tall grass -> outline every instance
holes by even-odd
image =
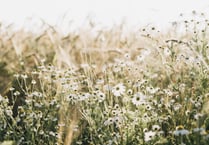
[[[100,144],[139,145],[143,144],[168,145],[182,144],[191,145],[207,145],[209,141],[209,89],[208,85],[209,73],[209,43],[209,21],[201,14],[199,20],[192,19],[173,22],[171,27],[165,31],[158,30],[156,26],[147,26],[129,30],[126,24],[105,28],[98,29],[92,25],[68,33],[64,35],[55,28],[47,24],[37,33],[24,30],[14,30],[8,26],[2,25],[0,29],[0,94],[0,142],[15,144],[68,144]]]

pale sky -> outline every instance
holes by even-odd
[[[22,25],[26,22],[26,18],[32,17],[33,18],[41,18],[53,25],[58,23],[61,27],[61,23],[66,25],[68,20],[73,20],[76,25],[81,25],[84,21],[87,16],[91,16],[93,18],[98,22],[104,25],[110,25],[114,23],[118,23],[124,18],[126,18],[127,22],[131,24],[140,24],[153,23],[164,24],[178,19],[180,13],[184,13],[188,15],[194,10],[200,12],[209,13],[209,0],[0,0],[0,21],[4,21],[8,23],[14,23],[17,25]],[[62,22],[62,18],[65,14],[65,20]]]

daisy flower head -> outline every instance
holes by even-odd
[[[71,102],[71,101],[75,101],[76,96],[74,95],[76,94],[70,94],[65,96],[66,101]]]
[[[198,113],[194,115],[194,119],[196,120],[200,120],[203,116],[203,114],[199,113]]]
[[[126,88],[122,83],[120,83],[116,85],[112,88],[112,92],[114,96],[118,97],[125,94]]]
[[[189,131],[185,129],[181,129],[183,130],[176,130],[172,133],[177,136],[183,135],[185,135],[189,134]]]
[[[83,101],[89,98],[90,96],[90,94],[88,93],[83,93],[79,95],[79,100],[82,101]]]
[[[143,130],[144,134],[146,132],[148,132],[148,128],[144,128]]]
[[[153,125],[152,128],[153,131],[158,131],[162,128],[158,125]]]
[[[122,117],[120,116],[116,116],[112,119],[114,119],[114,123],[118,124],[116,125],[121,125],[123,121]]]
[[[132,103],[137,106],[139,105],[143,105],[147,103],[146,102],[145,100],[146,96],[139,92],[135,94],[134,95],[134,96],[132,100]]]
[[[99,91],[100,92],[97,92],[99,102],[103,102],[104,101],[106,97],[104,93]]]
[[[104,79],[100,77],[98,79],[97,77],[96,84],[104,84]]]
[[[178,103],[176,103],[176,105],[175,103],[173,107],[174,111],[179,111],[182,107],[182,105]]]
[[[138,55],[136,58],[136,60],[140,62],[144,61],[145,57],[145,55]]]
[[[175,136],[186,135],[190,134],[189,133],[189,131],[185,129],[184,128],[182,125],[178,125],[180,126],[177,126],[175,131],[173,133]]]
[[[112,92],[113,86],[110,84],[105,84],[104,86],[103,84],[102,90],[106,92]]]
[[[124,56],[125,59],[129,60],[131,57],[132,56],[128,53],[125,53]]]
[[[204,128],[195,128],[194,127],[193,132],[197,133],[195,132],[202,134],[206,131],[205,130]]]
[[[146,88],[147,92],[149,92],[151,94],[155,94],[159,89],[160,88],[147,87]]]
[[[104,123],[105,127],[106,126],[110,125],[114,123],[114,118],[111,117],[107,119]]]
[[[149,111],[153,108],[148,104],[146,106],[146,110]]]
[[[144,61],[151,52],[150,50],[143,50],[140,55],[139,54],[136,58],[136,60],[140,62]]]
[[[171,55],[171,50],[168,48],[164,48],[164,55],[168,57],[169,56]]]
[[[114,73],[115,72],[116,73],[121,71],[121,67],[119,65],[115,64],[112,69]]]
[[[142,117],[142,120],[145,122],[149,122],[151,119],[147,113],[144,113]]]
[[[149,131],[144,133],[144,138],[145,142],[147,142],[151,140],[155,137],[156,133],[157,132]]]
[[[132,89],[128,89],[127,91],[127,95],[132,95],[133,94],[133,90]]]

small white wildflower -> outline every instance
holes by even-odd
[[[104,93],[100,92],[97,93],[97,94],[99,102],[103,102],[104,101],[106,97]]]
[[[144,133],[144,138],[145,142],[147,142],[151,140],[155,137],[156,133],[157,132],[149,131]]]
[[[153,125],[152,128],[153,131],[159,131],[161,127],[158,125]]]
[[[43,129],[42,131],[41,129],[39,132],[39,135],[43,135],[44,133]]]
[[[42,107],[42,104],[35,102],[34,105],[35,107],[40,108]]]
[[[35,92],[32,92],[31,96],[32,94],[32,96],[40,98],[44,96],[43,95],[41,92],[33,91]]]
[[[128,89],[127,92],[128,95],[132,95],[133,91],[132,89]]]
[[[31,82],[32,85],[35,85],[36,83],[35,79],[34,81],[33,79]]]
[[[194,117],[197,121],[198,120],[202,117],[203,117],[203,114],[199,113],[198,113],[194,115]]]
[[[117,116],[121,114],[121,111],[119,110],[112,110],[112,114],[113,116]]]
[[[74,100],[75,98],[75,94],[70,94],[65,96],[66,101],[69,101],[70,102]]]
[[[182,105],[178,103],[174,104],[173,108],[174,106],[174,111],[177,111],[181,109],[182,107]]]
[[[144,54],[146,56],[151,54],[151,50],[149,49],[147,49],[143,51],[142,54]]]
[[[143,105],[146,104],[146,100],[145,102],[146,96],[139,92],[135,94],[132,100],[132,103],[137,106],[139,105]]]
[[[5,110],[5,111],[8,116],[12,116],[13,113],[12,110],[7,110],[9,109]]]
[[[13,91],[16,89],[12,87],[8,90]]]
[[[121,67],[118,65],[114,65],[112,69],[114,73],[115,72],[116,73],[121,71]]]
[[[192,113],[191,112],[190,110],[186,110],[185,113],[186,116],[188,116]]]
[[[14,74],[14,76],[16,79],[21,75],[18,74]]]
[[[81,141],[76,141],[76,144],[81,145],[84,143]]]
[[[171,51],[167,48],[164,48],[164,55],[166,56],[170,56],[171,55]]]
[[[103,78],[99,78],[96,80],[96,84],[104,84],[104,79]]]
[[[20,95],[20,93],[21,92],[17,91],[15,92],[14,93],[15,97],[16,96]]]
[[[104,124],[106,126],[113,124],[114,120],[114,119],[110,117],[111,118],[107,118],[109,119],[105,121]]]
[[[146,105],[146,110],[148,110],[148,111],[152,109],[153,108],[149,105]]]
[[[150,120],[150,118],[147,113],[144,113],[143,117],[142,118],[143,121],[145,122],[149,122]]]
[[[122,122],[122,117],[118,116],[115,116],[113,119],[113,121],[117,124],[121,124]]]
[[[184,135],[188,135],[189,133],[189,131],[185,129],[184,128],[182,125],[178,125],[180,126],[177,126],[175,131],[173,131],[173,134],[177,136]]]
[[[78,100],[82,101],[87,99],[91,96],[90,95],[89,93],[84,93],[78,96],[81,98]]]
[[[20,76],[24,79],[27,79],[29,77],[25,74]]]
[[[104,90],[107,91],[112,91],[113,87],[112,86],[107,84],[108,85],[104,85]]]
[[[198,132],[202,133],[206,130],[203,128],[195,128],[194,127],[193,132]]]
[[[122,68],[124,68],[126,66],[126,62],[120,60],[119,62],[119,66]]]
[[[150,94],[154,94],[160,89],[158,88],[148,87],[146,88],[147,92],[149,92]]]
[[[122,95],[124,95],[126,88],[122,83],[118,84],[117,85],[113,87],[112,92],[114,96],[118,97]]]
[[[125,59],[130,59],[131,57],[129,53],[127,53],[124,55]]]
[[[51,131],[50,130],[49,135],[53,136],[57,135],[53,132]]]
[[[185,129],[181,129],[183,130],[176,130],[172,133],[177,136],[184,135],[188,135],[189,133],[189,131]]]
[[[138,55],[136,58],[136,60],[140,62],[144,61],[145,57],[145,55]]]
[[[148,128],[144,128],[143,130],[144,134],[146,132],[148,132]]]
[[[173,92],[172,91],[168,89],[164,89],[164,91],[168,96],[172,96],[173,94]]]
[[[72,82],[69,84],[65,84],[64,88],[65,86],[65,89],[68,89],[74,91],[79,89],[79,86],[77,82]]]

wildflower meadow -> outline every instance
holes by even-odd
[[[42,27],[35,32],[22,29],[14,29],[12,25],[1,24],[0,29],[0,145],[126,145],[209,145],[209,28],[209,21],[203,13],[196,13],[199,18],[183,19],[183,15],[179,21],[172,22],[169,28],[162,30],[153,25],[131,29],[124,23],[110,27],[98,27],[89,21],[88,25],[65,34],[59,31],[57,27],[44,23]]]

